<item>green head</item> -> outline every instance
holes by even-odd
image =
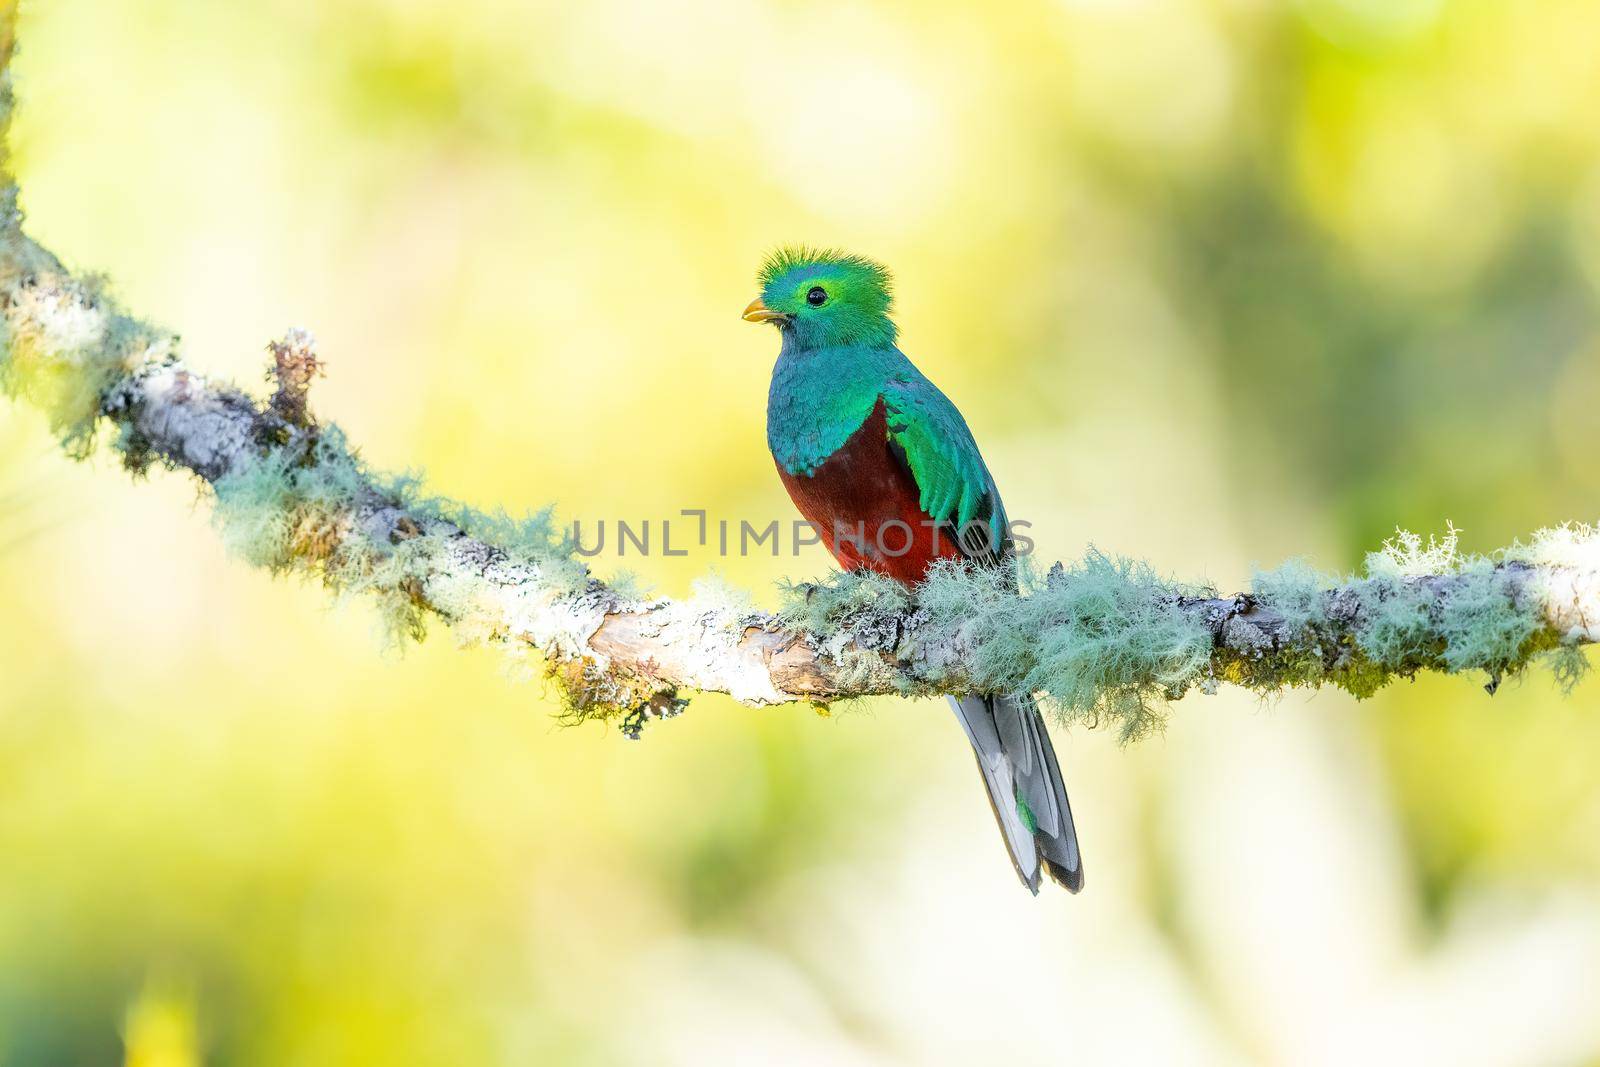
[[[843,345],[888,346],[895,341],[896,328],[888,316],[892,305],[891,278],[886,268],[864,257],[833,250],[781,248],[766,259],[758,275],[762,294],[744,310],[745,320],[774,323],[784,332],[785,345],[803,348]]]

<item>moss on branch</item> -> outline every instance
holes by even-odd
[[[963,650],[960,662],[928,663],[904,691],[921,694],[952,688],[1035,692],[1066,722],[1112,725],[1126,741],[1159,728],[1171,701],[1194,689],[1211,693],[1223,681],[1269,695],[1298,687],[1336,687],[1364,698],[1391,682],[1426,672],[1479,672],[1491,693],[1503,679],[1544,663],[1564,689],[1575,685],[1589,665],[1581,649],[1595,636],[1580,619],[1599,604],[1600,532],[1573,524],[1544,532],[1491,558],[1460,553],[1455,530],[1427,542],[1405,531],[1368,557],[1361,575],[1326,577],[1298,560],[1255,575],[1250,592],[1231,597],[1164,579],[1143,563],[1091,551],[1077,564],[1057,564],[1043,575],[1023,566],[1018,590],[1004,573],[944,564],[911,593],[873,575],[838,575],[817,584],[791,587],[781,618],[828,650],[841,635],[911,629],[926,646]],[[883,661],[851,643],[836,652],[845,679],[869,685]],[[916,662],[916,649],[901,641],[899,660]]]

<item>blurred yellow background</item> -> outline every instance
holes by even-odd
[[[1006,4],[455,0],[49,0],[23,8],[17,157],[32,233],[78,268],[107,271],[130,307],[183,333],[194,364],[248,384],[261,381],[265,342],[297,324],[315,331],[331,371],[312,396],[380,468],[425,468],[432,489],[485,506],[558,506],[563,518],[658,520],[688,506],[759,522],[792,514],[763,447],[765,387],[777,339],[739,321],[760,256],[779,242],[831,243],[879,257],[897,272],[903,345],[965,410],[1015,517],[1032,521],[1042,559],[1078,556],[1088,542],[1230,590],[1289,555],[1347,569],[1395,527],[1464,530],[1464,547],[1487,551],[1542,524],[1593,517],[1600,490],[1600,8],[1590,0],[1065,0]],[[1184,700],[1164,737],[1127,750],[1093,731],[1057,735],[1087,854],[1087,891],[1028,899],[1009,870],[958,727],[942,704],[871,701],[823,719],[801,709],[752,711],[709,696],[633,744],[599,727],[558,729],[549,696],[490,652],[454,650],[447,631],[404,653],[385,648],[369,611],[226,559],[189,478],[128,479],[109,456],[74,465],[57,454],[36,414],[6,404],[0,423],[0,1064],[286,1064],[1600,1064],[1600,681],[1563,700],[1542,676],[1487,697],[1473,678],[1425,678],[1360,705],[1342,694],[1292,695],[1265,709],[1239,692]],[[771,604],[773,581],[827,569],[816,549],[799,558],[599,558],[672,596],[713,568]]]

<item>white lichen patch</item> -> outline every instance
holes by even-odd
[[[1404,579],[1452,573],[1462,562],[1459,550],[1459,531],[1449,523],[1442,538],[1430,534],[1425,544],[1420,535],[1406,530],[1397,530],[1394,537],[1385,541],[1381,549],[1368,554],[1365,561],[1367,576],[1374,579]]]
[[[650,608],[653,631],[663,651],[657,662],[671,664],[686,688],[726,692],[737,701],[757,706],[783,704],[794,698],[777,690],[765,661],[741,648],[748,616],[737,599],[723,590],[711,595],[703,588],[699,596],[680,601],[655,601]]]
[[[12,326],[13,337],[24,335],[37,350],[39,358],[81,364],[108,357],[104,350],[108,331],[107,313],[78,287],[58,288],[33,285],[17,287],[10,295],[7,317]]]

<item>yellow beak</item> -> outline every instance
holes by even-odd
[[[745,308],[742,317],[746,321],[753,322],[786,321],[790,318],[787,314],[769,309],[764,304],[762,299],[758,297]]]

